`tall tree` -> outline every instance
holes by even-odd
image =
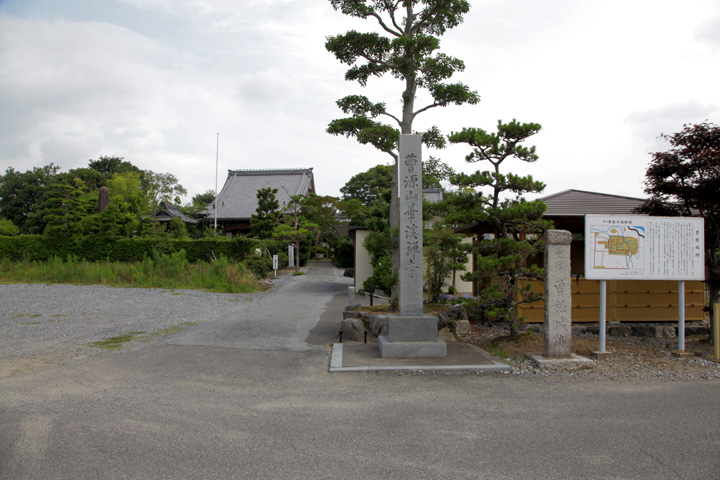
[[[201,207],[206,208],[215,200],[215,192],[212,188],[203,193],[197,194],[192,197],[191,201],[193,206]]]
[[[340,190],[344,200],[356,199],[369,208],[379,199],[384,190],[390,190],[392,186],[393,165],[376,165],[368,170],[354,175]],[[435,157],[429,157],[423,166],[423,188],[442,188],[441,181],[447,181],[454,172],[452,168]]]
[[[279,210],[279,203],[276,197],[278,190],[269,187],[262,188],[257,191],[258,206],[255,214],[251,215],[250,224],[251,236],[261,239],[272,237],[274,231],[279,224],[281,213]]]
[[[334,9],[349,16],[376,21],[382,32],[363,33],[352,30],[340,35],[327,37],[326,48],[341,62],[350,66],[345,75],[347,81],[356,81],[364,87],[372,76],[380,77],[389,74],[403,83],[400,112],[389,112],[385,102],[374,102],[364,95],[349,95],[337,101],[339,108],[349,117],[333,120],[328,127],[328,133],[353,137],[362,144],[369,144],[393,157],[394,164],[390,216],[392,226],[398,225],[397,186],[397,147],[400,134],[412,134],[416,116],[435,107],[479,103],[479,95],[462,83],[447,83],[453,74],[464,70],[464,63],[458,59],[439,52],[440,36],[460,24],[470,7],[470,2],[462,0],[329,0]],[[438,127],[434,126],[422,133],[423,142],[427,147],[444,148],[445,140]],[[419,88],[430,94],[430,101],[419,106],[415,106]],[[397,249],[393,250],[393,262],[397,266],[398,258]],[[380,118],[389,119],[393,124],[383,123]]]
[[[6,169],[5,174],[0,176],[0,217],[7,219],[19,228],[21,233],[29,233],[32,227],[27,222],[34,205],[41,200],[45,189],[50,184],[52,179],[60,169],[52,163],[43,167],[36,167],[25,172],[20,172],[10,167]]]
[[[369,208],[377,201],[384,190],[390,189],[392,184],[393,165],[376,165],[368,170],[355,175],[339,190],[343,195],[343,200],[355,199],[359,200],[363,205]]]
[[[331,196],[320,196],[313,193],[301,199],[301,213],[304,219],[318,227],[316,231],[314,241],[314,246],[320,245],[321,237],[329,238],[334,235],[333,225],[336,225],[336,214],[338,210],[337,205],[338,199]]]
[[[660,135],[671,144],[667,152],[654,152],[646,173],[645,192],[652,197],[639,209],[642,213],[670,216],[702,216],[705,220],[705,250],[706,281],[710,289],[710,304],[720,301],[720,195],[720,126],[707,122],[692,125],[685,125],[682,131],[669,135]]]
[[[301,195],[291,196],[291,201],[282,209],[284,223],[280,224],[275,230],[273,237],[282,242],[286,242],[292,244],[295,250],[295,273],[299,273],[300,263],[300,249],[301,243],[313,237],[318,228],[318,224],[313,224],[309,222],[301,216],[303,198]]]
[[[96,160],[90,160],[88,167],[100,173],[109,178],[116,174],[122,174],[130,172],[139,173],[143,171],[128,161],[125,161],[123,157],[101,156]]]
[[[450,226],[437,223],[431,229],[424,232],[424,253],[426,257],[426,284],[432,303],[437,303],[446,280],[454,275],[456,271],[461,271],[466,269],[465,265],[467,253],[462,246],[463,236],[454,232]]]
[[[541,200],[527,201],[521,196],[527,193],[540,193],[544,188],[544,184],[528,176],[501,173],[501,167],[507,159],[514,158],[526,162],[535,162],[538,158],[535,147],[526,148],[521,143],[539,131],[542,126],[534,123],[519,123],[515,120],[506,124],[498,122],[498,133],[489,133],[482,129],[468,128],[448,136],[452,143],[467,143],[473,149],[465,159],[469,162],[490,162],[492,170],[480,171],[470,174],[458,174],[453,176],[452,183],[460,187],[460,191],[449,200],[453,207],[447,218],[452,224],[473,223],[489,226],[492,233],[475,242],[473,249],[476,256],[476,271],[465,274],[463,279],[477,283],[478,301],[488,318],[508,321],[511,336],[516,336],[523,319],[517,316],[517,305],[532,302],[542,298],[525,280],[542,278],[544,272],[539,266],[527,261],[541,254],[543,246],[538,237],[552,225],[542,217],[546,207]],[[482,189],[490,189],[489,193],[484,193]]]
[[[179,183],[175,175],[168,173],[157,173],[150,170],[143,170],[141,176],[141,185],[146,197],[150,211],[155,211],[161,202],[171,202],[179,205],[181,202],[181,197],[187,194],[186,189]]]

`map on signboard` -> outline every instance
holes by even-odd
[[[591,255],[591,262],[590,267],[596,269],[635,270],[644,270],[644,255],[646,234],[644,226],[632,225],[606,225],[590,225]]]
[[[585,278],[596,280],[636,279],[641,280],[703,280],[705,271],[704,264],[704,222],[702,218],[688,217],[654,217],[638,215],[603,215],[587,214],[585,218]]]

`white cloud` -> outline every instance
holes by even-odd
[[[0,13],[0,168],[28,169],[52,159],[66,170],[100,155],[120,155],[143,168],[175,174],[192,194],[214,187],[216,133],[220,132],[220,183],[227,169],[299,166],[314,167],[319,192],[335,194],[352,175],[389,160],[386,155],[348,139],[329,136],[324,131],[329,121],[342,115],[334,103],[339,97],[360,92],[399,110],[401,87],[396,79],[372,79],[366,90],[343,80],[346,68],[324,49],[325,38],[352,29],[376,31],[375,22],[350,18],[334,11],[325,0],[122,0],[123,4],[100,1],[90,9],[81,1],[27,3],[12,0],[7,12],[32,12],[21,18]],[[480,105],[434,109],[417,118],[418,131],[436,124],[446,133],[469,126],[493,129],[498,119],[542,123],[543,130],[534,141],[542,158],[535,164],[517,169],[548,183],[547,194],[571,187],[638,195],[649,148],[660,133],[677,131],[676,124],[705,120],[718,121],[720,54],[713,41],[719,2],[697,1],[678,6],[674,1],[491,0],[474,3],[464,22],[442,39],[442,51],[466,61],[467,71],[457,77],[482,95]],[[444,152],[430,152],[461,171],[482,167],[463,163],[467,149],[455,145]],[[119,12],[118,19],[102,12],[108,9]]]
[[[683,103],[675,103],[649,110],[631,113],[626,119],[637,133],[639,137],[651,151],[660,151],[666,147],[666,142],[660,138],[661,134],[670,135],[680,131],[687,124],[700,123],[710,118],[720,116],[720,105],[702,104],[693,98]]]

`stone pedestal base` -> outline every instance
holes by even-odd
[[[671,357],[672,356],[676,358],[690,358],[695,356],[695,354],[691,352],[683,351],[673,351],[675,352],[671,352]]]
[[[593,351],[592,353],[592,357],[596,360],[602,360],[610,358],[613,356],[613,352],[605,352]]]
[[[386,337],[381,335],[378,339],[378,344],[380,352],[382,358],[407,358],[430,357],[447,357],[447,344],[439,338],[433,341],[397,342],[389,342]]]
[[[443,357],[447,356],[447,346],[445,342],[438,338],[437,329],[437,318],[433,315],[388,315],[387,323],[382,333],[378,338],[378,344],[382,358]]]

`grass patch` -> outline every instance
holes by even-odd
[[[143,331],[137,331],[122,335],[111,337],[91,343],[90,346],[97,348],[109,350],[117,350],[121,348],[126,344],[134,340],[145,343],[149,342],[151,337],[162,337],[169,336],[184,330],[190,327],[198,324],[198,322],[183,322],[183,323],[163,329],[158,330],[149,334]]]
[[[511,357],[508,351],[500,346],[497,341],[492,341],[484,344],[484,349],[493,356],[505,359]]]
[[[263,287],[257,279],[242,262],[234,262],[221,257],[211,262],[199,261],[192,263],[187,261],[184,250],[170,255],[155,255],[140,262],[114,262],[100,261],[90,262],[70,256],[65,260],[55,256],[44,262],[34,261],[13,262],[8,260],[0,260],[0,283],[61,283],[79,285],[101,284],[118,287],[184,289],[196,289],[222,293],[248,293],[262,291]],[[172,295],[183,295],[180,291]]]
[[[146,332],[132,332],[128,334],[117,336],[111,337],[98,341],[91,343],[90,346],[103,349],[110,350],[116,350],[120,349],[123,345],[135,339],[139,335],[140,335]]]
[[[149,335],[153,336],[169,336],[184,330],[190,327],[198,324],[198,322],[185,322],[174,326],[159,330]]]

